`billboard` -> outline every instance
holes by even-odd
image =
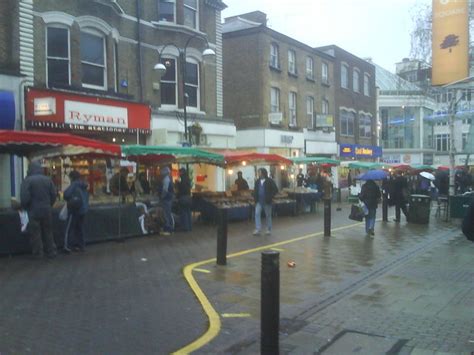
[[[450,83],[466,78],[469,72],[469,61],[468,46],[469,42],[468,21],[468,0],[432,0],[432,85],[442,85]]]

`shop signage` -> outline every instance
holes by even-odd
[[[343,157],[367,158],[376,158],[382,156],[382,148],[379,146],[369,146],[353,144],[340,144],[340,156]]]
[[[281,143],[288,144],[292,144],[294,137],[290,135],[281,135]]]
[[[320,114],[316,115],[316,128],[322,128],[333,127],[334,125],[334,120],[332,115],[331,115]]]
[[[44,116],[49,115],[56,114],[56,100],[52,97],[45,97],[41,98],[36,98],[34,101],[34,112],[35,116]]]
[[[382,160],[385,163],[393,164],[402,162],[400,160],[400,155],[394,155],[390,156],[384,156]]]
[[[128,113],[126,108],[94,104],[65,100],[64,105],[64,115],[65,123],[92,126],[109,127],[124,128],[128,128]]]

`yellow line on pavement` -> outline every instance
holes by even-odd
[[[192,271],[194,271],[204,273],[210,273],[212,272],[206,269],[196,268]]]
[[[200,337],[191,343],[173,353],[174,354],[188,354],[197,350],[211,341],[217,336],[221,328],[221,321],[219,315],[213,307],[208,299],[194,278],[192,272],[197,268],[216,261],[216,257],[202,261],[190,264],[184,267],[183,272],[184,276],[190,287],[198,299],[204,311],[207,315],[209,320],[209,326],[207,331]],[[227,258],[232,258],[245,255],[256,252],[270,249],[292,243],[323,235],[323,232],[317,232],[287,240],[263,246],[245,250],[228,255]],[[363,223],[361,222],[331,229],[332,232],[348,229]]]
[[[244,318],[251,317],[251,314],[249,313],[223,313],[220,315],[224,318]]]
[[[281,252],[282,252],[286,249],[276,248],[270,248],[270,250]]]

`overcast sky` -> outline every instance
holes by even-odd
[[[362,58],[371,57],[374,62],[391,71],[395,71],[394,64],[409,56],[410,50],[410,34],[413,24],[412,18],[415,13],[415,7],[416,3],[431,4],[431,0],[292,0],[288,1],[280,0],[223,0],[229,7],[222,12],[223,18],[257,10],[267,13],[269,27],[313,47],[325,45],[335,44]]]

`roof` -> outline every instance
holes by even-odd
[[[263,25],[260,23],[254,22],[237,16],[237,17],[230,19],[226,22],[223,25],[223,33],[227,33],[237,31],[258,27]]]
[[[387,91],[410,92],[416,92],[423,93],[422,89],[416,85],[389,71],[374,63],[371,63],[375,66],[376,72],[376,86],[379,87],[380,91]]]
[[[206,0],[205,2],[206,4],[215,8],[221,11],[228,7],[227,6],[223,1],[219,0]]]

